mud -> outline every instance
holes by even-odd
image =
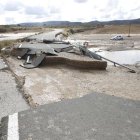
[[[41,105],[59,101],[66,99],[78,98],[90,93],[95,92],[97,92],[110,95],[115,96],[132,99],[135,100],[140,100],[140,93],[139,95],[140,88],[139,83],[140,85],[140,71],[139,67],[131,66],[129,66],[137,71],[137,73],[133,74],[124,69],[123,69],[119,67],[108,66],[106,71],[92,70],[81,70],[68,67],[61,65],[41,66],[38,68],[32,70],[28,70],[18,66],[21,62],[14,58],[12,58],[8,57],[8,61],[11,67],[16,75],[25,77],[25,83],[23,86],[25,94],[26,94],[32,97],[33,102],[37,105]]]

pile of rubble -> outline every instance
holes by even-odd
[[[15,45],[12,49],[8,50],[9,49],[3,49],[2,51],[5,53],[9,51],[10,53],[10,55],[14,56],[21,60],[24,60],[23,64],[19,65],[21,66],[28,69],[34,68],[39,66],[42,64],[62,64],[69,65],[75,67],[90,69],[98,69],[105,70],[107,66],[107,62],[106,61],[102,61],[100,57],[99,57],[93,53],[90,52],[87,48],[88,43],[79,44],[75,44],[69,41],[57,40],[56,39],[50,40],[45,39],[41,41],[34,40],[26,41],[22,42],[22,44]]]

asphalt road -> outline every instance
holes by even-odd
[[[55,34],[60,32],[64,30],[61,29],[55,29],[55,30],[50,32],[38,34],[39,35],[34,35],[30,37],[27,38],[32,39],[37,41],[31,43],[25,42],[21,44],[23,45],[20,45],[20,48],[30,48],[32,50],[36,50],[36,51],[41,49],[42,50],[47,50],[45,51],[49,50],[48,51],[52,50],[52,48],[65,48],[69,46],[70,45],[64,44],[59,43],[57,44],[53,43],[47,44],[43,43],[39,43],[44,40],[42,39],[51,40],[55,40],[56,38],[55,39]]]
[[[9,69],[8,65],[6,64],[2,58],[0,58],[0,120],[1,122],[1,118],[10,114],[12,114],[18,111],[22,111],[26,109],[29,109],[30,108],[27,104],[25,100],[23,99],[22,94],[17,88],[17,85],[15,77],[14,77]]]
[[[55,39],[55,34],[64,30],[60,29],[55,29],[54,31],[43,33],[36,35],[34,35],[28,38],[32,39],[43,40],[44,39],[51,40]]]
[[[2,119],[0,139],[3,140],[13,140],[12,137],[15,140],[75,140],[140,140],[140,101],[135,101],[116,97],[103,94],[96,93],[92,93],[83,97],[71,100],[67,100],[51,104],[41,106],[38,108],[13,114],[9,116]]]

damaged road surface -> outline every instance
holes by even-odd
[[[16,75],[23,77],[25,77],[24,90],[27,95],[31,96],[35,104],[40,105],[49,104],[47,103],[56,102],[65,99],[70,99],[74,98],[81,97],[93,91],[97,91],[99,92],[113,95],[126,98],[140,99],[139,93],[138,92],[140,88],[138,85],[139,81],[139,74],[131,75],[128,73],[124,72],[119,68],[107,69],[107,71],[103,71],[107,68],[107,62],[105,61],[94,59],[89,56],[83,55],[84,51],[83,53],[77,46],[77,48],[67,43],[66,44],[62,43],[51,43],[47,44],[40,41],[39,43],[37,39],[32,42],[23,42],[14,48],[12,52],[15,57],[11,57],[7,58],[9,65]],[[33,61],[35,60],[35,63],[37,57],[41,58],[38,62],[39,66],[35,69],[25,69],[19,66],[23,63],[25,68],[25,66],[34,67]],[[117,84],[123,82],[128,91],[122,90],[124,88],[123,84]],[[51,38],[51,40],[55,40],[54,32],[52,32],[54,38]],[[126,76],[122,77],[122,72]],[[43,38],[47,40],[47,36]],[[116,89],[116,87],[119,91],[119,94]],[[21,59],[22,60],[18,60],[17,57]],[[131,93],[133,93],[133,98],[131,94]],[[45,53],[45,58],[43,57]]]
[[[11,50],[11,55],[17,57],[13,58],[7,58],[8,63],[10,67],[18,76],[25,77],[25,81],[24,86],[23,84],[25,94],[31,96],[35,105],[40,105],[52,102],[58,101],[64,99],[76,97],[83,96],[85,92],[85,90],[81,93],[82,92],[78,92],[81,94],[76,95],[75,91],[77,88],[77,91],[81,91],[81,86],[76,86],[78,81],[74,81],[73,76],[68,77],[70,75],[65,73],[69,73],[69,69],[72,69],[76,71],[81,69],[86,70],[90,69],[92,70],[94,69],[105,70],[107,66],[107,62],[99,60],[93,59],[88,56],[83,55],[79,48],[76,48],[67,43],[62,42],[62,45],[60,41],[58,44],[54,41],[56,43],[51,43],[47,44],[43,42],[38,41],[38,35],[36,39],[32,38],[31,42],[23,42],[20,44],[16,46]],[[64,81],[63,78],[69,79],[71,81],[65,83],[65,79]],[[37,69],[33,70],[28,70],[39,66],[41,66]],[[72,87],[75,82],[75,88]],[[55,40],[52,37],[51,40]],[[47,40],[48,38],[43,37]],[[27,68],[27,70],[22,68]],[[21,66],[23,67],[19,67],[19,65]],[[63,67],[64,65],[64,69],[63,71]],[[54,36],[55,38],[55,33]],[[20,64],[23,63],[22,65]]]
[[[1,57],[0,59],[0,121],[1,119],[1,118],[10,114],[12,114],[16,112],[25,110],[30,108],[24,99],[22,95],[21,88],[22,87],[18,87],[18,82],[16,78],[13,74],[9,69],[7,65]]]
[[[74,49],[74,47],[67,44],[58,44],[50,43],[52,44],[36,43],[31,44],[29,43],[24,43],[19,46],[21,47],[15,47],[10,53],[18,58],[26,60],[25,61],[25,62],[22,66],[26,68],[34,68],[40,65],[41,63],[41,62],[45,61],[46,66],[48,62],[50,65],[51,63],[60,64],[64,64],[87,69],[89,68],[94,69],[102,69],[102,70],[106,69],[107,65],[107,62],[101,60],[97,60],[93,58],[90,58],[90,56],[85,56],[78,47],[79,51]],[[29,67],[28,61],[33,61],[32,66],[30,65]],[[33,63],[35,63],[37,64],[33,66]],[[34,61],[36,60],[37,62]]]
[[[27,60],[24,64],[19,65],[25,68],[30,69],[35,68],[41,64],[44,59],[46,55],[44,54],[40,54],[40,55],[36,57],[36,58],[31,61],[33,62],[29,62],[29,58],[30,58],[28,55]]]
[[[36,35],[23,39],[21,44],[17,45],[13,48],[11,50],[10,54],[17,57],[19,59],[24,59],[25,61],[21,66],[29,69],[34,68],[38,66],[44,61],[45,61],[50,64],[53,63],[60,63],[72,66],[77,67],[88,69],[88,68],[95,69],[102,69],[102,70],[106,69],[107,65],[107,62],[100,59],[93,59],[89,57],[91,56],[85,56],[83,51],[81,51],[80,47],[85,47],[84,44],[81,46],[74,45],[69,42],[64,40],[60,40],[56,38],[56,34],[58,34],[60,30],[56,30],[49,33],[44,33],[37,35]],[[8,50],[4,49],[3,48],[3,52],[5,52]],[[60,34],[62,33],[61,31]],[[65,51],[65,55],[64,53]]]
[[[5,140],[23,140],[27,139],[40,140],[48,139],[57,140],[83,140],[87,139],[108,140],[116,139],[127,140],[139,140],[140,136],[140,101],[140,93],[139,95],[140,88],[139,84],[140,80],[140,75],[137,71],[134,75],[123,70],[125,69],[111,67],[107,68],[107,62],[98,57],[98,60],[93,58],[98,56],[91,56],[90,52],[84,50],[79,47],[70,44],[55,40],[55,35],[58,31],[49,33],[49,39],[46,34],[41,34],[28,39],[24,42],[22,42],[13,48],[11,53],[13,57],[6,58],[8,64],[12,72],[18,77],[24,78],[22,85],[24,92],[23,96],[27,99],[30,106],[37,108],[26,111],[9,113],[11,115],[2,118],[0,129],[0,139]],[[11,100],[18,105],[19,101]],[[34,69],[25,69],[27,68],[36,68]],[[19,65],[23,64],[22,67]],[[14,93],[12,93],[12,98]]]

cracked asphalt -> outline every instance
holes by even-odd
[[[5,66],[5,65],[7,64],[2,62],[4,62],[1,58],[0,61],[1,59],[0,64],[0,121],[1,119],[1,118],[10,114],[12,114],[16,112],[22,111],[26,109],[29,109],[30,108],[26,102],[23,98],[21,93],[20,92],[17,87],[17,83],[16,83],[15,78],[12,74],[11,71],[8,70],[8,66]],[[4,69],[6,67],[5,71]]]

